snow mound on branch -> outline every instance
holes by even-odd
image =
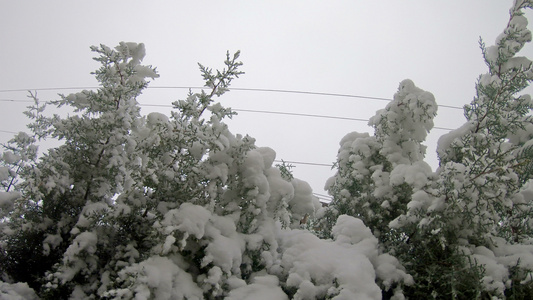
[[[161,113],[156,112],[152,112],[148,114],[147,119],[147,125],[152,128],[159,124],[164,124],[168,123],[168,117],[165,115]]]
[[[15,154],[11,151],[5,151],[3,154],[3,158],[4,162],[10,164],[14,164],[18,162],[21,158],[20,156]]]
[[[130,59],[128,63],[133,67],[133,74],[127,79],[129,83],[141,83],[145,82],[145,78],[158,78],[159,76],[151,66],[145,66],[140,64],[145,56],[146,52],[145,45],[142,43],[124,42],[120,42],[119,46],[115,47],[117,51],[122,53],[125,57],[129,57]]]
[[[294,299],[311,299],[329,297],[333,299],[382,299],[381,288],[376,283],[376,276],[387,288],[396,282],[403,282],[407,284],[412,284],[412,277],[406,273],[395,258],[386,254],[379,254],[377,240],[361,220],[345,215],[341,215],[333,229],[334,240],[322,240],[307,231],[300,230],[282,231],[280,244],[282,256],[280,264],[281,269],[287,272],[286,286],[295,290]]]
[[[403,282],[409,285],[413,283],[412,277],[407,274],[396,258],[388,254],[380,254],[378,250],[378,239],[374,236],[369,228],[365,226],[362,220],[345,215],[340,215],[336,224],[333,228],[332,233],[337,244],[344,245],[353,245],[359,252],[364,254],[372,263],[376,271],[378,277],[388,289],[394,282]]]
[[[205,233],[205,227],[211,216],[211,213],[203,207],[189,203],[183,203],[179,209],[173,209],[166,213],[164,220],[160,223],[164,226],[167,226],[167,231],[172,231],[177,229],[190,235],[194,235],[197,239],[201,239]]]
[[[5,300],[35,300],[39,299],[36,294],[34,290],[29,287],[26,283],[16,283],[12,284],[0,281],[0,299]]]
[[[120,42],[119,46],[116,47],[116,50],[123,53],[127,56],[131,57],[132,61],[132,63],[136,65],[140,63],[143,59],[145,57],[146,53],[145,45],[143,43],[127,42]]]
[[[107,296],[115,296],[116,299],[130,299],[134,297],[134,299],[203,299],[203,293],[193,280],[191,275],[183,270],[170,258],[157,256],[153,256],[138,264],[135,264],[126,268],[119,273],[121,280],[129,283],[127,288],[114,290],[108,293]]]
[[[396,185],[400,185],[405,182],[416,189],[422,189],[427,183],[428,185],[429,177],[432,173],[431,167],[427,163],[423,161],[418,161],[410,165],[399,165],[394,168],[390,174],[390,184],[394,186]]]
[[[294,196],[288,203],[291,208],[292,216],[295,221],[300,220],[306,216],[304,215],[312,215],[316,211],[320,209],[322,205],[321,206],[320,202],[317,197],[313,196],[312,189],[309,184],[305,181],[294,178],[291,182],[294,189]]]
[[[262,300],[280,300],[289,299],[280,287],[278,278],[274,276],[270,275],[265,275],[261,276],[257,276],[252,280],[252,284],[243,286],[232,290],[229,294],[225,299],[230,300],[245,300],[249,299]]]
[[[227,274],[239,274],[239,267],[242,262],[242,255],[244,251],[244,241],[242,237],[237,234],[235,223],[231,217],[220,216],[213,214],[203,207],[189,203],[183,203],[179,209],[174,209],[167,212],[161,224],[161,231],[168,236],[163,245],[157,248],[162,254],[166,254],[172,251],[176,239],[173,233],[180,232],[185,234],[179,244],[182,249],[186,247],[189,236],[193,236],[198,240],[202,239],[208,241],[205,251],[205,255],[202,260],[202,265],[205,266],[212,264]]]
[[[95,254],[97,249],[98,236],[92,232],[83,232],[76,236],[76,237],[63,255],[63,265],[61,271],[56,273],[63,283],[71,281],[78,273],[87,273],[96,269],[98,265],[98,259]]]
[[[433,94],[416,87],[412,80],[406,79],[401,82],[399,86],[398,91],[394,96],[393,100],[387,105],[385,109],[378,111],[375,116],[370,119],[369,125],[376,128],[376,136],[387,136],[392,140],[396,142],[404,141],[410,139],[421,142],[425,140],[427,134],[433,127],[433,118],[437,111],[437,106]]]
[[[276,156],[276,152],[271,148],[267,147],[260,147],[255,150],[258,152],[262,155],[265,168],[270,168],[272,165],[274,161]]]
[[[452,153],[447,154],[447,151],[450,151],[451,147],[454,146],[460,147],[464,146],[461,141],[461,138],[472,132],[474,129],[474,124],[470,122],[467,122],[460,127],[447,133],[442,135],[438,140],[437,145],[437,154],[441,160],[448,156],[455,155]],[[452,160],[451,156],[449,159]]]
[[[14,203],[15,200],[20,197],[20,193],[18,192],[0,192],[0,208],[1,210],[10,211],[12,210]]]
[[[490,237],[495,244],[489,248],[482,246],[471,248],[463,247],[463,253],[472,257],[472,261],[475,261],[477,265],[482,266],[485,271],[482,279],[482,283],[486,290],[490,291],[494,290],[501,295],[503,295],[511,280],[509,271],[518,266],[524,270],[533,270],[533,244],[531,240],[521,244],[511,244],[499,237]],[[533,277],[529,274],[519,284],[525,284],[532,281]]]

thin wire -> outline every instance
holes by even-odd
[[[244,112],[263,113],[270,114],[291,115],[295,116],[314,117],[325,118],[338,119],[358,121],[364,121],[368,122],[370,120],[366,119],[352,118],[322,115],[308,114],[295,113],[285,112],[270,111],[256,110],[243,109],[235,108],[231,108],[232,111],[240,112]],[[172,105],[160,104],[147,104],[139,103],[139,106],[152,107],[173,107]]]
[[[321,198],[321,197],[314,194],[313,194],[322,204],[326,203],[327,204],[331,203],[334,200],[331,198],[332,199],[328,198]]]
[[[331,164],[318,163],[302,162],[294,161],[282,160],[284,161],[279,160],[275,160],[273,161],[278,162],[282,163],[282,162],[286,163],[295,164],[306,165],[319,166],[330,167],[330,168],[334,166]]]
[[[297,116],[310,117],[325,118],[345,120],[355,121],[368,122],[370,119],[354,118],[343,117],[333,116],[322,115],[308,114],[295,113],[285,112],[272,111],[258,110],[250,110],[246,109],[232,108],[233,111],[239,112],[245,112],[260,113],[271,114],[288,115]],[[139,106],[152,107],[172,107],[172,105],[160,104],[146,104],[140,103]],[[435,129],[450,131],[455,130],[451,128],[440,127],[432,127]]]
[[[332,119],[346,120],[353,121],[368,122],[370,119],[344,117],[323,115],[312,114],[308,114],[285,112],[274,111],[256,110],[242,109],[236,108],[232,108],[233,111],[240,112],[262,113],[267,114],[272,114],[285,115],[307,117],[325,118]],[[151,104],[139,103],[139,106],[152,107],[173,107],[172,105],[162,104]],[[19,102],[34,102],[31,100],[26,100],[4,99],[0,99],[0,101]],[[450,131],[454,129],[442,127],[432,127],[435,129]]]
[[[231,88],[228,90],[245,91],[270,92],[283,93],[303,94],[312,95],[330,96],[366,99],[391,102],[393,100],[389,98],[375,97],[368,96],[334,93],[319,92],[303,91],[295,90],[273,89],[251,88]],[[160,89],[184,89],[189,87],[181,87],[163,86],[156,87],[149,87],[147,88]],[[456,109],[463,109],[463,107],[454,106],[448,105],[437,105],[440,107]],[[189,89],[201,89],[204,87],[191,87]]]
[[[443,130],[447,131],[451,131],[456,130],[451,128],[439,127],[435,126],[431,129]]]
[[[334,119],[349,120],[356,121],[370,121],[367,119],[354,118],[342,117],[333,116],[321,115],[310,114],[294,113],[285,112],[269,111],[254,110],[242,109],[233,109],[231,110],[235,111],[258,113],[274,114],[285,115],[290,115],[295,116],[312,117],[327,118]]]
[[[318,163],[306,162],[290,161],[282,160],[284,161],[279,160],[275,160],[273,161],[282,163],[283,162],[292,164],[309,165],[314,166],[318,166],[333,167],[333,165],[329,164]],[[16,134],[17,132],[2,130],[0,130],[0,132],[8,133],[12,134]]]
[[[0,102],[33,102],[33,100],[26,100],[10,99],[0,99]]]
[[[332,96],[337,97],[341,97],[358,98],[375,100],[382,101],[392,101],[392,99],[377,97],[364,96],[360,95],[355,95],[334,93],[318,92],[304,91],[294,90],[274,89],[252,88],[245,88],[233,87],[228,90],[243,91],[270,92],[281,93],[304,94],[311,95]],[[155,87],[149,87],[147,88],[160,89],[186,89],[184,88],[191,89],[200,89],[204,87],[192,87],[170,86],[157,86]]]
[[[326,195],[314,192],[313,194],[317,196],[319,196],[323,198],[330,199],[334,198],[333,197],[329,195]]]
[[[38,91],[44,91],[63,90],[71,90],[96,89],[100,87],[56,87],[54,88],[44,88],[24,89],[12,89],[0,90],[0,93],[7,92],[19,92]]]
[[[0,130],[0,132],[12,134],[17,134],[17,132],[10,131],[4,130]]]
[[[387,98],[367,96],[361,95],[357,95],[334,93],[319,92],[305,91],[294,90],[274,89],[252,88],[245,88],[233,87],[228,90],[241,91],[271,92],[280,93],[288,93],[297,94],[316,95],[325,96],[342,97],[364,99],[374,100],[381,101],[386,101],[390,102],[392,99]],[[26,89],[22,89],[0,90],[0,92],[17,92],[38,91],[62,90],[85,89],[96,89],[99,87],[64,87],[60,88],[48,88]],[[147,89],[202,89],[205,87],[197,87],[175,86],[148,86]],[[456,109],[463,109],[463,107],[454,106],[448,105],[438,105],[441,107]]]
[[[249,88],[233,88],[230,90],[245,91],[272,92],[314,95],[355,98],[366,99],[381,101],[393,101],[390,99],[384,98],[355,95],[331,93],[315,92],[291,90],[265,89]],[[236,111],[273,114],[312,117],[336,119],[368,122],[368,119],[364,119],[343,117],[320,115],[282,112],[241,109],[232,109]],[[30,90],[37,91],[64,90],[95,89],[99,87],[64,87],[62,88],[49,88],[0,90],[0,92],[26,92]],[[283,161],[284,162],[294,164],[315,166],[328,167],[332,168],[334,166],[330,164],[293,161],[292,161]],[[158,86],[156,87],[147,87],[153,89],[202,89],[202,87],[191,87],[169,86]],[[3,102],[34,102],[31,100],[0,99]],[[140,103],[139,106],[169,107],[173,107],[170,105],[146,104]],[[457,109],[463,109],[460,107],[445,105],[438,105],[442,107]],[[4,130],[0,130],[0,132],[14,134],[16,134],[16,132]],[[448,130],[453,130],[449,128],[435,127],[435,129]],[[315,193],[315,195],[324,197],[330,197],[328,196]],[[283,162],[278,160],[274,160],[277,162]],[[324,199],[327,200],[331,200],[328,198]]]

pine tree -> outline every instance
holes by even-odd
[[[400,83],[398,91],[394,96],[394,100],[387,105],[385,109],[378,111],[370,121],[375,130],[374,136],[354,132],[347,135],[340,142],[341,146],[336,164],[338,169],[334,177],[330,178],[326,186],[333,200],[327,208],[321,223],[321,235],[328,238],[339,215],[348,215],[360,218],[372,231],[379,240],[382,251],[389,252],[393,255],[398,255],[398,245],[406,242],[406,234],[401,230],[391,229],[388,224],[407,211],[407,206],[413,194],[417,193],[431,184],[432,178],[431,167],[424,162],[425,147],[422,143],[433,125],[433,118],[436,114],[437,107],[433,95],[416,87],[411,80],[405,80]]]
[[[532,199],[530,191],[532,145],[531,96],[519,94],[533,78],[532,63],[528,58],[515,56],[532,37],[522,10],[532,7],[532,1],[517,0],[510,11],[510,20],[494,46],[488,47],[479,42],[489,71],[478,79],[476,86],[476,98],[465,108],[466,124],[440,138],[438,148],[440,167],[434,174],[423,161],[423,138],[432,125],[431,120],[436,110],[433,100],[414,105],[415,101],[405,102],[401,96],[408,81],[401,82],[399,91],[385,110],[377,113],[370,123],[375,129],[375,135],[352,133],[342,139],[337,161],[338,171],[327,185],[334,200],[326,212],[323,234],[328,235],[331,222],[341,214],[347,214],[361,218],[380,240],[380,246],[396,256],[414,279],[416,284],[405,287],[406,296],[416,298],[427,297],[461,299],[501,298],[528,299],[532,294],[533,249],[531,245]],[[427,94],[419,94],[428,99],[433,99]],[[405,99],[418,99],[415,95]]]
[[[400,299],[403,291],[396,286],[412,283],[412,279],[394,257],[379,251],[377,240],[361,221],[347,216],[340,217],[332,227],[332,240],[321,240],[308,231],[307,216],[312,217],[321,206],[308,184],[293,177],[286,165],[273,166],[276,153],[270,148],[257,148],[252,137],[232,134],[223,120],[236,114],[214,100],[227,91],[231,81],[241,75],[239,53],[227,55],[224,70],[215,70],[199,65],[207,89],[198,93],[190,92],[185,100],[176,101],[169,117],[158,112],[142,116],[136,99],[148,83],[147,78],[158,78],[155,68],[140,64],[146,52],[143,44],[121,43],[113,49],[106,46],[92,47],[102,67],[94,73],[102,86],[95,91],[85,91],[65,96],[51,104],[73,108],[71,116],[43,117],[44,106],[37,101],[26,114],[34,121],[29,125],[32,135],[20,133],[11,142],[2,156],[0,206],[2,214],[0,240],[0,296],[51,299],[241,299],[252,295],[284,299],[381,297],[380,287],[375,284],[376,276],[387,291]],[[63,144],[38,157],[37,140],[49,137],[60,139]],[[332,251],[337,255],[324,258],[324,253]]]
[[[374,136],[354,132],[347,135],[340,142],[341,147],[336,164],[338,168],[337,174],[328,181],[327,190],[335,198],[326,211],[328,223],[324,225],[324,232],[328,232],[339,215],[346,214],[361,218],[373,231],[383,244],[390,239],[396,239],[387,224],[405,212],[407,202],[414,191],[419,190],[425,185],[432,170],[424,161],[425,147],[422,143],[433,124],[432,120],[436,113],[436,105],[433,95],[416,87],[411,80],[404,80],[400,85],[399,89],[385,109],[378,111],[375,117],[371,118],[370,124],[375,130]]]

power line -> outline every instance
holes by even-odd
[[[293,164],[308,165],[317,166],[330,167],[330,168],[334,166],[331,164],[318,163],[304,162],[292,161],[282,160],[284,161],[278,160],[273,160],[276,162]]]
[[[243,91],[267,92],[284,93],[301,94],[314,95],[327,96],[342,97],[355,98],[368,99],[382,101],[392,101],[392,99],[377,97],[358,95],[345,94],[335,93],[317,92],[307,91],[294,90],[276,89],[252,88],[245,88],[233,87],[228,90]],[[193,87],[171,86],[157,86],[155,87],[148,87],[155,89],[184,89],[188,88],[195,89],[200,89],[204,87]]]
[[[393,101],[390,99],[377,97],[332,93],[317,92],[290,90],[269,89],[249,88],[233,88],[229,90],[244,91],[269,92],[299,94],[314,95],[352,98],[367,99],[379,101]],[[369,122],[367,119],[321,115],[272,111],[241,109],[232,109],[235,111],[284,115],[308,117],[313,117],[334,119]],[[0,92],[26,92],[31,90],[36,91],[78,90],[89,89],[95,89],[99,87],[64,87],[60,88],[48,88],[0,90]],[[282,161],[291,164],[334,168],[332,164],[317,163],[311,162],[290,161]],[[147,87],[151,89],[201,89],[204,87],[191,87],[169,86],[160,86],[158,87]],[[1,102],[33,102],[33,100],[0,99]],[[139,103],[140,106],[169,107],[173,107],[171,105],[145,104]],[[314,193],[319,199],[327,200],[331,200],[330,196]],[[446,105],[438,105],[441,107],[456,109],[461,109],[463,108]],[[12,134],[16,134],[16,132],[4,130],[0,130],[0,132]],[[435,129],[452,130],[451,128],[435,127]],[[278,160],[275,162],[283,162]]]
[[[323,118],[354,121],[364,122],[368,122],[370,119],[344,117],[324,115],[310,114],[297,113],[287,112],[271,111],[263,110],[254,110],[246,109],[232,108],[233,111],[240,112],[262,113],[267,114],[287,115],[291,116],[310,117]],[[172,105],[162,104],[153,104],[139,103],[139,106],[152,107],[173,107]],[[0,99],[0,101],[21,102],[34,102],[31,100],[26,100],[4,99]],[[446,130],[450,131],[454,129],[442,127],[436,127],[435,125],[434,129]]]
[[[274,114],[283,115],[290,115],[294,116],[313,117],[325,118],[336,119],[346,120],[359,121],[368,121],[368,119],[353,118],[343,117],[334,116],[320,115],[312,114],[292,113],[288,112],[266,111],[258,110],[240,109],[233,109],[231,110],[235,111],[258,113]]]
[[[270,92],[279,93],[301,94],[310,95],[329,96],[336,97],[355,98],[362,99],[366,99],[380,101],[385,101],[389,102],[393,100],[389,98],[376,97],[360,95],[345,94],[335,93],[319,92],[305,91],[296,90],[274,89],[252,88],[245,88],[233,87],[228,90],[241,91]],[[96,89],[99,87],[60,87],[58,88],[48,88],[26,89],[20,89],[0,90],[0,92],[16,92],[39,91],[62,90]],[[202,89],[206,87],[182,86],[148,86],[147,89]],[[439,105],[439,107],[449,108],[454,109],[463,109],[463,107],[454,106],[448,105]]]
[[[0,93],[7,92],[19,92],[38,91],[45,91],[64,90],[77,90],[92,89],[96,89],[100,87],[53,87],[51,88],[43,88],[23,89],[12,89],[0,90]]]
[[[232,108],[232,111],[241,112],[263,113],[268,114],[289,115],[294,116],[311,117],[324,118],[335,119],[355,121],[368,122],[370,119],[344,117],[334,116],[323,115],[309,114],[296,113],[286,112],[271,111],[263,110],[252,110],[246,109]],[[140,103],[139,106],[152,107],[172,107],[172,105],[160,104],[146,104]],[[434,127],[432,128],[437,129],[449,131],[453,130],[452,128],[438,127]]]
[[[295,93],[300,94],[322,95],[328,96],[347,97],[360,98],[385,101],[391,101],[391,99],[363,96],[343,94],[301,91],[291,90],[267,89],[244,88],[232,88],[232,90],[254,91],[267,92]],[[260,110],[240,109],[232,109],[236,111],[271,114],[286,115],[308,117],[312,117],[334,119],[355,121],[368,122],[368,119],[333,116],[285,112]],[[158,86],[154,87],[147,87],[153,89],[201,89],[202,87],[169,86],[168,86]],[[46,88],[32,89],[36,91],[43,90],[59,90],[82,89],[94,89],[98,87],[66,87],[64,88]],[[139,103],[140,106],[165,107],[172,107],[172,105],[158,104],[145,104]],[[2,99],[0,99],[1,102],[32,102],[32,100]],[[0,92],[14,92],[29,91],[24,89],[14,89],[10,90],[0,90]],[[439,127],[432,127],[435,129],[451,131],[451,128]],[[440,107],[445,107],[458,109],[462,109],[454,106],[440,105]]]
[[[334,166],[331,164],[318,163],[308,162],[290,161],[282,160],[284,161],[278,160],[274,160],[274,162],[278,162],[281,163],[285,162],[286,163],[304,165],[317,166],[330,167],[330,168]],[[12,134],[17,134],[17,132],[4,130],[0,130],[0,132]]]
[[[10,131],[4,130],[0,130],[0,132],[12,134],[17,134],[17,132]]]
[[[343,117],[333,116],[322,115],[310,114],[295,113],[287,112],[269,111],[261,110],[254,110],[234,108],[231,108],[232,111],[241,112],[263,113],[268,114],[290,115],[294,116],[313,117],[324,118],[337,119],[357,121],[363,121],[368,122],[369,120],[368,119]],[[173,107],[172,105],[162,104],[151,104],[139,103],[139,106],[152,107]]]
[[[33,102],[33,100],[26,100],[10,99],[0,99],[0,102]]]
[[[317,196],[319,196],[323,198],[330,199],[334,198],[333,197],[329,195],[326,195],[314,192],[313,194]]]
[[[381,101],[385,101],[389,102],[393,100],[389,98],[376,97],[360,95],[333,93],[320,92],[304,91],[295,90],[273,89],[251,88],[231,88],[228,90],[245,91],[267,92],[286,93],[298,94],[315,95],[326,96],[341,97],[354,98],[376,100]],[[156,87],[149,87],[147,88],[160,89],[188,89],[189,87],[182,87],[178,86],[177,87],[167,86],[160,86]],[[463,109],[463,107],[454,106],[448,105],[437,105],[440,107],[456,109]],[[201,89],[204,87],[191,87],[189,89]]]

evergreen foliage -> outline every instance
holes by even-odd
[[[479,42],[489,71],[477,78],[475,99],[464,108],[466,124],[440,138],[438,145],[439,168],[434,172],[424,160],[426,148],[424,143],[438,109],[433,95],[407,79],[401,82],[393,100],[369,121],[375,134],[351,132],[341,140],[336,164],[337,172],[325,185],[334,201],[323,208],[307,183],[293,177],[290,163],[273,165],[276,153],[268,147],[259,148],[252,137],[232,134],[224,121],[237,114],[214,100],[229,91],[230,82],[242,75],[239,53],[227,53],[222,71],[199,65],[206,89],[175,102],[169,116],[157,112],[142,116],[136,99],[154,78],[159,77],[155,68],[141,64],[146,52],[143,44],[121,42],[115,49],[103,45],[91,48],[101,66],[94,74],[101,87],[61,97],[51,105],[71,107],[72,115],[46,117],[36,94],[29,94],[36,101],[25,114],[31,119],[30,134],[20,132],[5,146],[0,161],[0,299],[251,299],[531,299],[533,292],[533,102],[530,96],[520,94],[533,79],[533,62],[516,54],[533,38],[522,10],[533,7],[532,0],[516,0],[511,8],[509,22],[492,47]],[[38,156],[38,141],[52,137],[64,143]]]
[[[321,206],[308,184],[293,177],[287,164],[273,166],[276,153],[271,148],[257,148],[252,137],[231,134],[223,120],[236,114],[214,100],[228,91],[230,82],[244,73],[240,71],[239,52],[226,55],[224,70],[215,70],[199,65],[207,90],[189,94],[185,100],[176,101],[169,117],[158,112],[142,116],[136,99],[148,84],[148,79],[159,77],[155,68],[140,64],[146,52],[143,44],[121,43],[113,49],[103,45],[92,48],[101,67],[94,74],[102,87],[94,91],[86,91],[64,96],[52,105],[71,107],[75,113],[65,118],[60,116],[44,117],[37,98],[26,114],[34,121],[29,125],[32,136],[20,132],[7,146],[2,156],[0,206],[2,215],[0,238],[0,296],[57,299],[244,299],[251,294],[266,297],[306,299],[314,295],[319,298],[367,297],[378,298],[382,290],[375,284],[376,270],[387,269],[378,275],[392,293],[401,296],[402,290],[392,290],[396,282],[412,281],[395,258],[378,250],[377,242],[368,229],[358,220],[348,217],[334,227],[334,240],[321,240],[306,230],[308,216],[312,217]],[[37,141],[49,137],[58,138],[64,143],[37,158]],[[313,263],[331,249],[346,259],[325,261],[319,271]],[[362,272],[356,278],[350,273],[355,267]],[[350,265],[345,263],[347,257],[357,257]],[[365,234],[355,237],[349,228]]]
[[[324,224],[326,237],[332,221],[341,213],[360,217],[379,239],[381,247],[396,256],[414,278],[416,284],[405,288],[406,296],[412,298],[433,297],[439,299],[480,299],[491,298],[530,299],[533,259],[531,176],[532,101],[530,95],[518,95],[533,79],[532,61],[515,55],[532,38],[522,9],[531,8],[532,2],[517,0],[510,11],[510,19],[503,33],[498,37],[494,46],[488,47],[480,43],[489,72],[481,76],[476,83],[476,98],[464,108],[466,123],[461,127],[441,137],[437,150],[441,167],[433,173],[423,161],[425,132],[431,129],[436,107],[430,94],[419,92],[413,87],[407,96],[406,81],[401,83],[398,93],[384,111],[379,111],[370,123],[375,129],[375,135],[351,133],[342,140],[337,162],[338,171],[327,186],[334,199],[325,215],[330,216]]]

